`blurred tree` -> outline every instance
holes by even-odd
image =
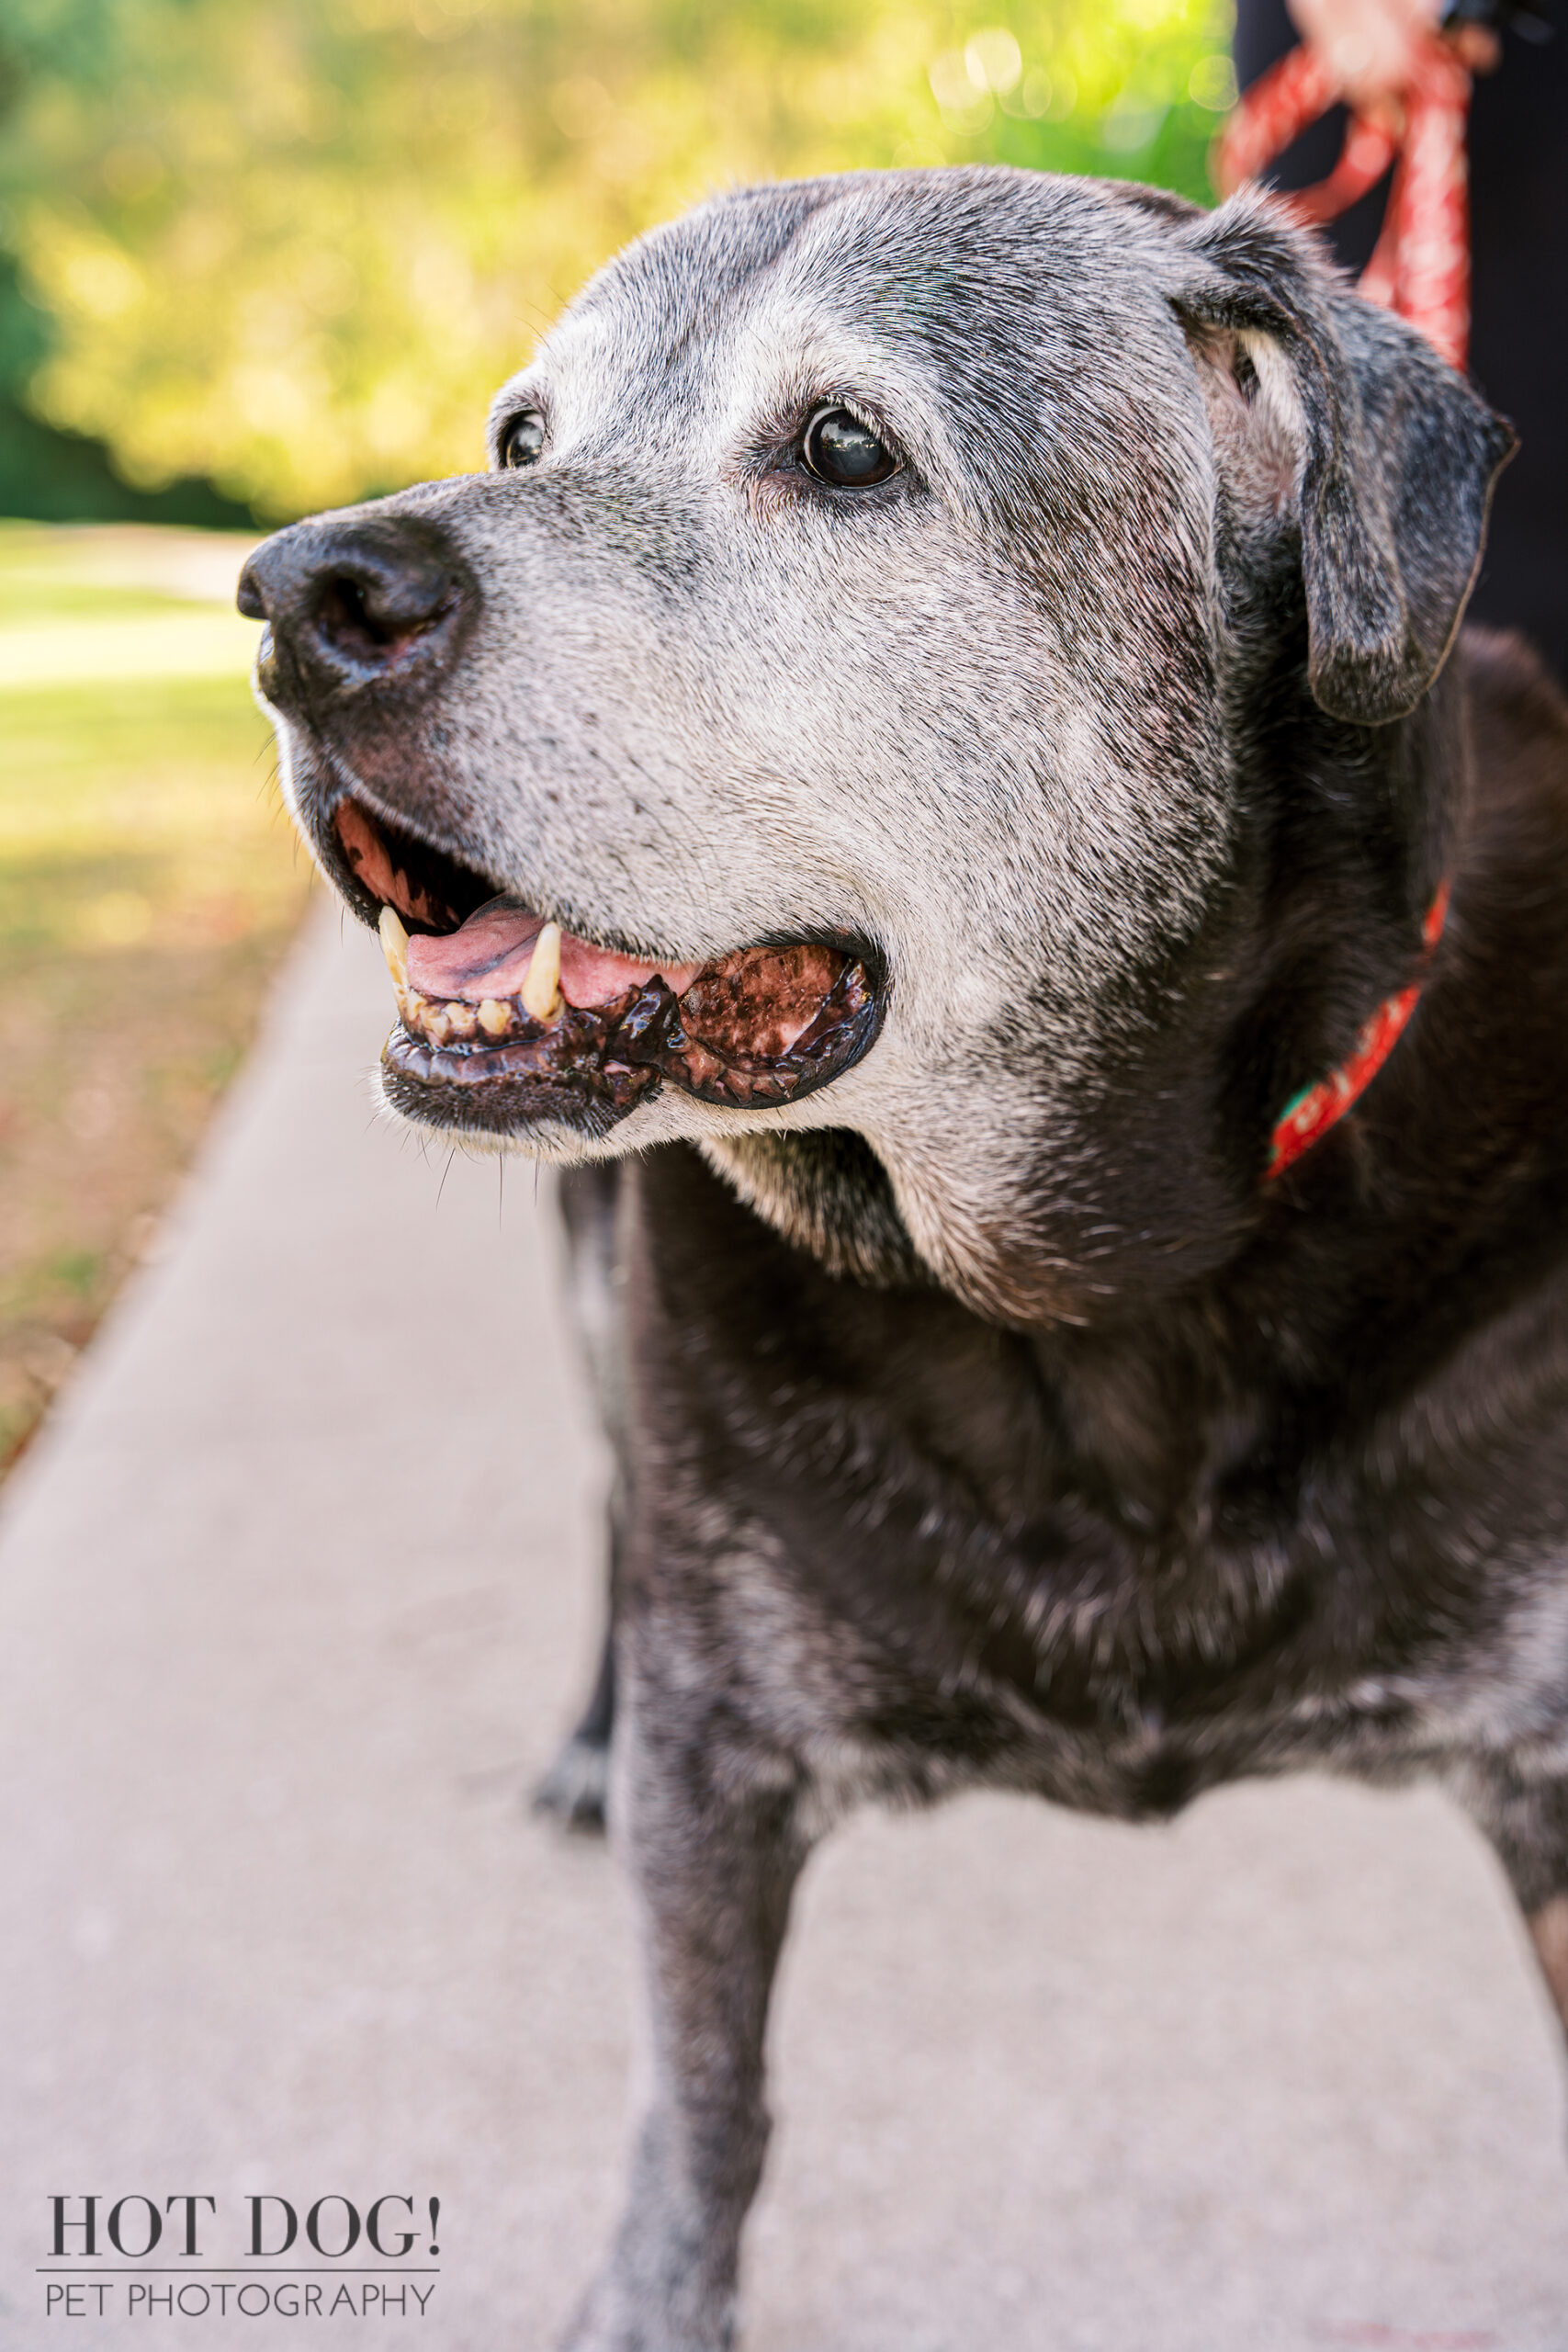
[[[17,193],[28,187],[28,146],[17,133],[28,98],[55,80],[104,87],[118,51],[116,17],[103,6],[41,6],[37,0],[10,0],[11,11],[0,26],[0,514],[48,521],[142,520],[220,527],[243,526],[254,520],[247,505],[224,496],[200,478],[165,478],[155,487],[138,487],[123,478],[102,439],[53,426],[28,406],[26,390],[58,342],[54,319],[22,286],[17,254]]]
[[[627,237],[718,186],[843,167],[988,160],[1153,179],[1202,198],[1204,149],[1230,94],[1228,0],[979,0],[968,13],[942,0],[865,0],[854,14],[820,0],[7,0],[0,67],[0,241],[14,275],[0,280],[0,392],[11,391],[12,425],[0,412],[0,503],[18,397],[38,426],[100,440],[126,482],[150,492],[193,472],[263,515],[278,517],[476,462],[487,395],[597,264]]]

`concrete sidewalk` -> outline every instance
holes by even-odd
[[[363,1077],[389,1016],[375,944],[319,918],[170,1233],[10,1491],[0,1542],[0,1718],[8,1913],[0,1980],[0,2345],[304,2346],[323,2337],[310,2317],[240,2314],[244,2199],[413,2199],[418,2234],[401,2267],[429,2306],[337,2320],[336,2340],[457,2352],[543,2352],[564,2320],[610,2221],[623,2132],[630,1972],[624,1905],[607,1856],[530,1819],[523,1804],[585,1679],[596,1627],[596,1451],[553,1289],[553,1233],[529,1170],[428,1159],[370,1119]],[[927,1820],[862,1820],[810,1871],[777,2012],[774,2154],[750,2243],[748,2352],[1247,2352],[1335,2346],[1561,2352],[1568,2346],[1568,2203],[1563,2072],[1552,2027],[1490,1857],[1439,1801],[1299,1783],[1227,1792],[1167,1832],[1128,1832],[1004,1801],[967,1802]],[[46,2317],[51,2194],[118,2198],[212,2196],[199,2264],[182,2258],[177,2208],[153,2261],[193,2272],[111,2279],[103,2318]],[[337,2288],[382,2290],[365,2241],[339,2261],[295,2245]],[[186,2313],[149,2312],[150,2290],[182,2294]],[[128,2206],[121,2237],[143,2244],[146,2209]],[[340,2245],[344,2208],[327,2206],[320,2234]]]

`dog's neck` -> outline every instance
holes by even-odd
[[[1500,663],[1515,689],[1528,657],[1481,639],[1457,658],[1411,718],[1382,729],[1348,729],[1305,717],[1256,734],[1240,759],[1244,810],[1230,899],[1163,989],[1178,1014],[1113,1070],[1084,1114],[1074,1149],[1040,1161],[1016,1198],[997,1200],[984,1233],[931,1234],[931,1176],[884,1166],[868,1142],[845,1131],[746,1136],[708,1148],[710,1159],[761,1217],[840,1277],[878,1288],[935,1283],[991,1320],[1046,1332],[1066,1325],[1110,1332],[1252,1285],[1260,1260],[1278,1268],[1325,1250],[1386,1247],[1385,1224],[1418,1249],[1422,1216],[1451,1227],[1487,1149],[1478,1124],[1491,1092],[1459,1073],[1475,1041],[1510,1031],[1509,1067],[1518,1064],[1517,1007],[1528,996],[1532,1031],[1560,1018],[1553,972],[1562,952],[1519,921],[1518,903],[1540,899],[1540,855],[1565,863],[1559,807],[1568,769],[1568,710],[1538,672],[1532,674],[1536,739],[1507,741],[1509,695],[1496,691]],[[1340,1061],[1382,1001],[1422,972],[1422,918],[1450,872],[1456,909],[1420,1008],[1366,1100],[1275,1182],[1267,1182],[1272,1131],[1290,1099]],[[1477,926],[1495,922],[1495,956],[1529,965],[1513,989],[1489,992],[1472,969]],[[1475,695],[1486,705],[1487,775],[1475,790],[1468,708]],[[1517,871],[1519,833],[1535,828],[1537,871]],[[1517,1079],[1527,1092],[1537,1087],[1544,1046]],[[1271,764],[1283,742],[1294,746],[1289,774]],[[1494,1101],[1491,1114],[1512,1133],[1508,1105]]]
[[[832,1273],[874,1289],[922,1287],[937,1278],[921,1261],[901,1216],[887,1172],[865,1139],[847,1129],[821,1129],[795,1134],[766,1132],[705,1141],[702,1148],[711,1166],[733,1186],[746,1204],[794,1246],[819,1261]]]

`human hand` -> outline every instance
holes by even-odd
[[[1303,40],[1324,58],[1340,88],[1357,110],[1376,119],[1398,114],[1400,98],[1411,81],[1421,49],[1438,34],[1445,0],[1287,0],[1290,14]],[[1500,54],[1496,34],[1484,26],[1462,25],[1442,38],[1471,73],[1488,73],[1495,68]]]

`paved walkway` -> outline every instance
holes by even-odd
[[[0,1717],[8,1917],[0,1959],[0,2346],[424,2345],[433,2352],[541,2352],[552,2343],[609,2222],[623,2123],[629,1958],[614,1865],[528,1816],[523,1803],[586,1675],[594,1629],[594,1448],[554,1294],[551,1228],[530,1170],[428,1159],[370,1120],[363,1076],[389,1015],[375,945],[319,919],[179,1214],[10,1493],[0,1539]],[[1333,2346],[1561,2352],[1568,2346],[1568,2190],[1563,2066],[1491,1860],[1439,1801],[1296,1783],[1210,1799],[1172,1832],[1128,1832],[1000,1800],[847,1830],[809,1874],[778,2012],[776,2152],[750,2244],[748,2352],[1255,2352]],[[246,2197],[341,2198],[412,2197],[428,2313],[335,2319],[228,2316],[160,2315],[115,2278],[104,2319],[45,2318],[50,2194],[102,2199],[213,2196],[202,2260],[243,2256]],[[140,2246],[145,2209],[127,2206],[120,2235]],[[179,2208],[153,2260],[178,2261]]]

